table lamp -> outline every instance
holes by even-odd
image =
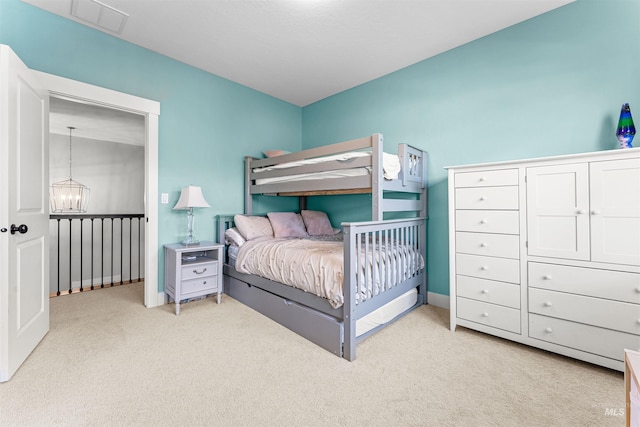
[[[188,210],[188,234],[186,239],[182,243],[183,245],[188,246],[198,245],[199,241],[194,238],[193,233],[194,218],[193,217],[193,208],[211,207],[204,198],[200,187],[192,185],[182,188],[179,199],[173,209],[182,210]]]

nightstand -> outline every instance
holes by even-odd
[[[165,259],[165,293],[169,296],[169,301],[173,300],[175,304],[176,315],[180,314],[180,302],[185,300],[217,293],[217,303],[220,304],[223,290],[222,258],[224,245],[211,242],[202,242],[198,245],[188,246],[178,243],[164,245]]]

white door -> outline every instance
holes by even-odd
[[[0,45],[0,382],[9,380],[49,330],[49,266],[48,191],[49,171],[48,146],[49,124],[49,94],[36,80],[35,76],[8,46]]]
[[[589,188],[588,165],[583,163],[534,167],[527,168],[527,206],[528,254],[532,256],[544,256],[583,260],[589,260]]]
[[[640,158],[595,162],[590,163],[591,195],[592,261],[606,262],[619,264],[640,265]]]

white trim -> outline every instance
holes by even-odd
[[[431,292],[428,292],[427,298],[428,304],[447,309],[451,308],[450,307],[450,297],[446,295],[439,294]]]
[[[158,184],[158,117],[160,113],[160,102],[150,100],[50,74],[33,70],[37,78],[49,91],[51,95],[127,111],[144,115],[146,131],[145,152],[145,215],[146,219],[145,246],[145,290],[144,305],[149,308],[164,304],[164,294],[158,292],[158,208],[157,204]]]

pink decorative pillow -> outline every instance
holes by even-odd
[[[329,235],[335,234],[335,230],[333,229],[326,213],[320,211],[302,210],[301,215],[303,219],[308,234],[312,236]]]
[[[273,237],[273,230],[270,222],[268,218],[259,216],[235,215],[234,218],[234,222],[239,232],[246,240],[250,240],[261,237]]]
[[[285,237],[308,237],[303,220],[300,214],[289,212],[272,212],[267,214],[272,227],[274,231],[274,235],[276,238]]]
[[[289,153],[288,151],[280,150],[269,150],[264,152],[264,155],[269,158],[286,154],[290,154]]]

